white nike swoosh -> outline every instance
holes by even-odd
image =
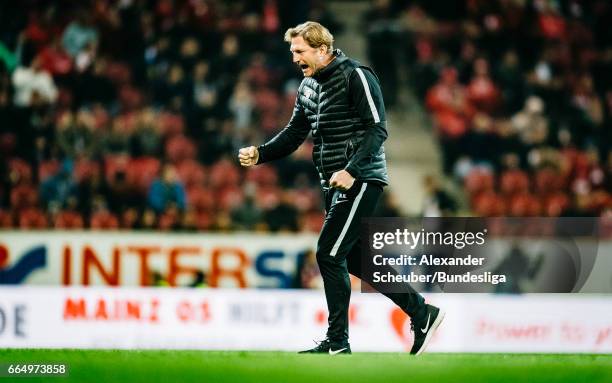
[[[429,313],[428,318],[425,328],[423,328],[421,329],[422,333],[426,333],[427,332],[429,328],[430,319],[430,315]]]
[[[338,354],[347,349],[348,348],[342,348],[338,350],[334,351],[330,348],[329,350],[329,354],[331,355],[335,355]]]
[[[350,201],[347,199],[345,200],[337,200],[335,204],[337,204],[335,205],[342,203]]]

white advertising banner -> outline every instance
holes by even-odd
[[[205,271],[208,285],[214,287],[291,287],[295,276],[297,260],[300,255],[316,248],[316,235],[304,235],[212,234],[190,234],[115,232],[110,231],[102,232],[89,231],[77,232],[48,231],[36,232],[0,231],[0,284],[76,285],[129,286],[150,286],[153,272],[161,274],[171,286],[187,286],[193,280],[195,270]]]
[[[0,348],[143,348],[233,350],[281,350],[294,351],[314,346],[311,340],[323,338],[326,328],[326,306],[322,291],[230,289],[202,289],[71,287],[14,287],[0,287]],[[532,295],[514,296],[475,294],[434,294],[427,297],[430,302],[444,308],[448,314],[428,349],[433,352],[558,352],[611,353],[612,347],[612,297],[584,295]],[[353,293],[350,310],[350,332],[352,351],[408,351],[412,342],[409,318],[382,295]]]
[[[75,231],[48,231],[36,232],[0,231],[0,285],[24,284],[29,285],[84,286],[149,286],[153,284],[153,274],[160,274],[170,286],[189,286],[194,280],[196,271],[204,272],[209,287],[272,288],[284,288],[295,287],[298,259],[308,252],[316,249],[317,235],[287,234],[272,235],[249,233],[215,234],[195,234]],[[540,269],[531,276],[523,269],[514,278],[528,285],[542,285],[541,281],[560,277],[556,266],[561,262],[576,262],[557,253],[558,247],[545,246],[541,241],[527,239],[521,244],[526,265],[538,263],[537,259],[541,256]],[[580,291],[590,293],[612,292],[612,240],[597,243],[597,256],[592,267],[581,266],[575,272],[585,281]],[[514,241],[502,239],[491,241],[490,266],[491,271],[511,254]],[[581,246],[594,247],[587,242],[575,242],[576,250]]]

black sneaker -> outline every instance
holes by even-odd
[[[440,309],[432,305],[426,304],[427,312],[424,318],[420,321],[412,321],[411,325],[411,329],[414,333],[414,342],[410,352],[410,354],[419,355],[425,350],[432,336],[444,318],[445,313]]]
[[[311,349],[297,352],[301,354],[312,353],[316,353],[314,354],[320,353],[333,355],[342,354],[351,354],[350,346],[347,342],[345,346],[341,347],[334,345],[328,339],[322,340],[324,341],[316,342],[318,345]]]

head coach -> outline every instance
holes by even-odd
[[[289,43],[293,61],[302,71],[304,78],[299,87],[292,116],[286,127],[264,145],[241,148],[238,157],[242,166],[248,167],[285,157],[297,149],[311,131],[314,143],[313,158],[325,195],[325,220],[318,240],[316,256],[323,279],[329,313],[327,337],[314,348],[303,352],[336,354],[352,352],[348,340],[348,312],[351,290],[349,273],[361,278],[361,262],[360,219],[372,215],[383,189],[388,183],[388,177],[383,143],[388,137],[384,104],[378,79],[373,70],[348,57],[342,51],[333,48],[333,37],[327,28],[318,23],[309,21],[287,30],[284,40]],[[437,307],[426,304],[422,296],[408,285],[408,293],[384,293],[411,317],[415,338],[411,353],[417,354],[423,351],[444,315]]]

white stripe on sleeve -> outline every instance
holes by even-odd
[[[376,123],[380,122],[380,118],[378,112],[371,95],[368,83],[363,72],[361,68],[356,68],[356,70],[362,82],[366,95],[372,114],[374,118],[374,122]]]
[[[351,208],[349,215],[341,232],[339,236],[330,253],[331,257],[336,256],[343,239],[345,236],[347,231],[351,224],[354,215],[358,207],[360,201],[367,187],[367,183],[364,182],[361,187],[361,189],[359,193],[356,197]]]

